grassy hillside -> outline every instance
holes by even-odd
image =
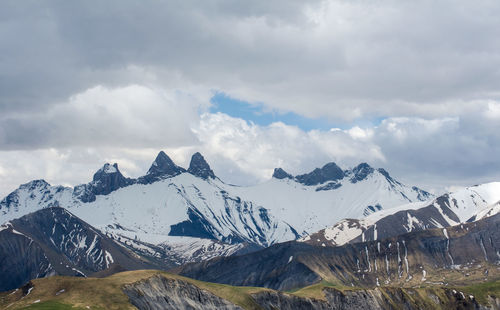
[[[0,294],[0,308],[21,309],[136,309],[128,302],[128,298],[122,291],[123,285],[132,283],[160,274],[168,278],[179,279],[186,281],[247,309],[259,309],[250,296],[251,293],[266,290],[262,288],[240,287],[202,282],[179,276],[153,270],[123,272],[104,278],[82,278],[57,276],[49,278],[31,280],[34,287],[28,295],[22,298],[22,289]]]
[[[15,291],[0,293],[0,309],[27,309],[36,310],[49,309],[53,310],[80,309],[136,309],[129,302],[128,297],[121,291],[124,285],[147,279],[158,274],[171,279],[183,280],[246,309],[261,309],[252,298],[252,294],[270,290],[264,288],[240,287],[203,282],[155,270],[144,270],[119,273],[105,278],[95,278],[55,277],[40,279],[36,279],[31,282],[33,287],[27,295],[28,287],[22,288]],[[473,295],[480,303],[485,304],[489,295],[500,296],[500,281],[495,281],[468,286],[443,288],[439,286],[426,286],[404,289],[403,293],[412,303],[424,305],[433,305],[432,297],[444,301],[453,289],[468,296]],[[323,282],[288,293],[299,297],[320,300],[325,300],[324,289],[335,289],[345,293],[347,292],[361,290],[361,288],[346,287],[324,281]],[[388,287],[381,287],[380,291],[383,295],[389,298],[394,295],[396,288]]]

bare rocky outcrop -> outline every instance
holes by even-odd
[[[131,284],[125,285],[124,290],[125,294],[129,297],[131,303],[140,310],[187,309],[193,310],[202,309],[242,310],[242,308],[231,303],[207,291],[201,289],[185,281],[167,278],[158,275],[145,280]]]
[[[273,290],[264,290],[250,295],[254,302],[256,307],[266,310],[355,310],[366,309],[374,310],[397,309],[415,310],[420,309],[461,309],[494,310],[498,309],[499,301],[497,297],[488,296],[488,304],[480,305],[473,296],[460,291],[449,288],[435,287],[417,289],[411,288],[383,287],[371,289],[353,289],[341,290],[334,288],[327,287],[323,289],[324,299],[308,298]],[[125,285],[124,290],[131,303],[140,310],[171,309],[243,309],[228,301],[185,281],[157,275],[148,279]]]
[[[498,309],[493,306],[494,302],[490,301],[488,306],[483,306],[477,303],[473,297],[467,296],[460,292],[454,291],[450,289],[444,289],[436,288],[440,292],[435,294],[430,291],[426,292],[423,296],[418,294],[416,290],[400,288],[379,288],[368,290],[350,290],[342,291],[331,288],[324,288],[325,300],[320,300],[308,298],[303,298],[275,291],[267,291],[252,295],[254,299],[264,310],[272,310],[277,309],[288,310],[363,310],[408,309],[406,310],[429,309]]]

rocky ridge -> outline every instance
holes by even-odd
[[[122,269],[140,269],[164,266],[165,269],[176,265],[168,260],[152,260],[141,257],[117,243],[111,238],[105,235],[62,208],[53,207],[40,210],[36,212],[8,222],[0,227],[0,287],[0,291],[16,288],[32,279],[56,275],[64,275],[85,277],[117,265]]]
[[[473,223],[444,228],[413,232],[382,240],[350,244],[336,247],[320,247],[294,242],[279,244],[257,252],[235,257],[218,258],[205,262],[186,265],[176,270],[179,274],[201,280],[234,285],[259,286],[282,290],[287,290],[314,284],[322,280],[349,286],[414,285],[451,282],[455,281],[496,279],[500,276],[500,213]]]

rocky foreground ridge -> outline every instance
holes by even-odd
[[[323,286],[313,286],[292,293],[288,293],[261,288],[237,287],[207,283],[156,271],[137,271],[120,273],[103,279],[94,278],[86,279],[70,277],[56,277],[34,280],[16,290],[0,294],[0,308],[20,309],[30,306],[36,309],[68,309],[72,306],[84,309],[137,309],[141,310],[170,309],[249,309],[253,310],[290,309],[298,310],[331,309],[482,309],[498,309],[499,304],[500,282],[492,282],[485,286],[449,287],[445,288],[433,286],[410,288],[380,287],[369,289]]]

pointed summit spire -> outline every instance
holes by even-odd
[[[287,178],[289,179],[293,179],[293,176],[285,171],[281,168],[275,168],[273,173],[272,177],[278,179],[283,179]]]
[[[139,178],[139,183],[143,184],[147,184],[152,183],[161,179],[175,176],[181,173],[185,172],[185,169],[176,165],[166,153],[161,150],[152,164],[150,168],[145,176]]]
[[[369,165],[366,163],[362,163],[352,169],[352,172],[351,183],[355,183],[361,181],[365,179],[374,172],[374,168],[373,168]]]
[[[160,151],[147,173],[149,175],[175,175],[181,173],[184,169],[176,165],[166,153],[162,151]]]
[[[187,171],[192,174],[201,178],[205,179],[205,180],[209,178],[215,179],[215,175],[213,171],[202,155],[198,152],[197,152],[192,156],[191,160],[190,165]]]

